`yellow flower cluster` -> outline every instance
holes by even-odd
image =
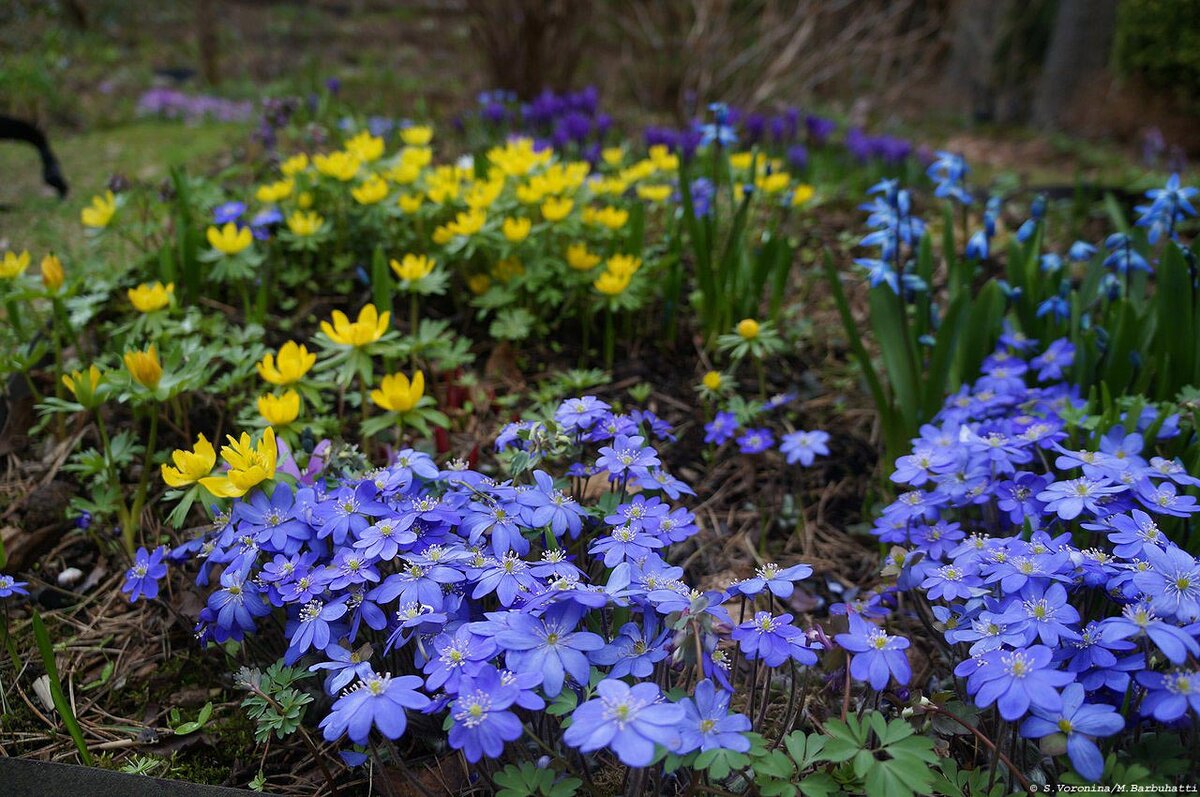
[[[640,258],[624,254],[611,256],[606,263],[606,270],[594,281],[593,285],[598,292],[607,296],[615,296],[625,291],[628,287],[634,274],[640,269],[642,262]]]

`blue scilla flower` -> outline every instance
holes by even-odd
[[[1065,321],[1070,318],[1071,312],[1070,302],[1065,296],[1059,295],[1054,295],[1041,302],[1036,311],[1036,316],[1040,318],[1048,315],[1060,322]]]
[[[854,261],[856,265],[866,270],[870,287],[876,287],[882,284],[888,286],[893,292],[898,294],[900,290],[899,278],[892,266],[882,260],[865,258],[859,258]]]
[[[420,677],[372,673],[360,680],[355,688],[342,695],[334,704],[330,712],[320,723],[326,741],[333,742],[346,734],[355,744],[366,745],[373,727],[388,739],[398,739],[408,727],[405,709],[420,710],[429,705],[430,699],[418,691],[422,683]]]
[[[1031,715],[1023,721],[1019,732],[1027,738],[1041,738],[1057,734],[1064,734],[1066,738],[1066,750],[1073,767],[1083,777],[1094,782],[1100,780],[1104,769],[1104,758],[1093,739],[1113,736],[1125,727],[1124,718],[1110,705],[1102,703],[1085,703],[1085,689],[1078,683],[1067,685],[1062,694],[1062,708],[1057,711],[1048,711],[1039,707],[1033,707]]]
[[[1097,247],[1086,242],[1077,240],[1071,246],[1068,251],[1068,258],[1074,262],[1086,262],[1092,258],[1097,252]]]
[[[1171,239],[1176,237],[1176,227],[1183,218],[1198,215],[1190,201],[1200,190],[1194,187],[1183,187],[1178,173],[1170,175],[1163,188],[1148,190],[1145,195],[1153,202],[1148,206],[1139,206],[1135,209],[1140,213],[1137,225],[1148,229],[1149,242],[1154,245],[1164,235]]]
[[[167,568],[163,560],[167,552],[166,548],[160,546],[150,553],[143,547],[136,550],[134,561],[126,573],[125,581],[121,591],[127,594],[132,603],[142,598],[153,599],[157,597],[159,589],[159,581],[167,574]],[[8,597],[1,593],[0,597]]]
[[[1044,253],[1039,259],[1040,270],[1046,274],[1053,275],[1059,273],[1063,267],[1063,261],[1060,255],[1053,253]]]
[[[989,239],[986,230],[978,230],[971,236],[966,245],[965,254],[967,258],[981,261],[987,259],[989,255]]]
[[[1027,219],[1019,226],[1015,234],[1016,239],[1022,243],[1027,242],[1033,235],[1037,227],[1037,222],[1032,219]]]
[[[849,633],[837,634],[835,640],[839,646],[851,653],[850,672],[855,679],[866,682],[877,691],[883,690],[893,677],[900,686],[907,684],[912,675],[907,656],[903,651],[909,647],[909,640],[902,637],[888,634],[881,628],[866,621],[859,615],[849,615]]]
[[[965,189],[964,182],[969,169],[965,159],[960,155],[944,151],[939,151],[927,170],[927,175],[937,184],[935,188],[935,196],[942,198],[949,198],[964,205],[971,205],[972,199]]]
[[[221,204],[215,207],[212,212],[214,223],[218,225],[222,225],[239,221],[246,211],[246,205],[238,201],[229,201]]]
[[[1031,202],[1030,212],[1031,218],[1035,221],[1041,221],[1045,215],[1047,207],[1047,199],[1045,195],[1041,194],[1037,194]]]
[[[697,684],[694,695],[681,701],[685,716],[679,727],[681,739],[679,750],[680,754],[694,751],[727,750],[746,754],[750,749],[752,743],[746,734],[751,730],[751,720],[744,715],[729,712],[730,693],[717,689],[712,680],[706,678]]]
[[[1134,248],[1132,237],[1122,233],[1114,233],[1105,240],[1105,247],[1109,253],[1103,263],[1104,267],[1121,275],[1136,271],[1151,272],[1151,267],[1144,257]]]

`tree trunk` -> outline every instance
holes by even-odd
[[[1117,0],[1059,0],[1054,27],[1035,97],[1032,118],[1034,124],[1045,129],[1058,126],[1080,90],[1087,82],[1101,79],[1108,65],[1116,22]]]

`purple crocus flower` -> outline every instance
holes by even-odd
[[[591,752],[606,746],[612,749],[623,764],[632,767],[646,767],[654,760],[656,744],[675,752],[682,744],[680,728],[686,717],[686,711],[681,705],[664,702],[659,687],[650,681],[630,686],[621,680],[606,678],[596,685],[596,697],[577,707],[572,715],[572,724],[562,735],[565,743],[584,752]]]

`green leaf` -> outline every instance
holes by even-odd
[[[822,773],[817,773],[804,778],[798,785],[800,792],[807,797],[828,797],[840,792],[840,787],[830,774]]]
[[[93,760],[71,706],[63,690],[51,641],[43,621],[37,609],[33,608],[31,617],[35,640],[48,676],[52,702],[62,719],[85,765],[92,766]]]

